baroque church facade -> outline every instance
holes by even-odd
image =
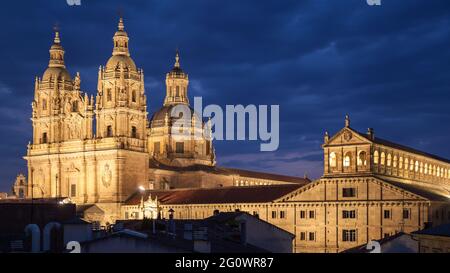
[[[113,52],[105,66],[100,66],[98,73],[97,96],[90,96],[81,89],[81,77],[78,72],[72,79],[64,60],[65,51],[60,40],[59,32],[55,32],[55,38],[51,47],[49,64],[42,77],[36,77],[32,112],[33,140],[29,143],[25,159],[28,164],[28,189],[25,195],[29,198],[47,198],[66,197],[81,207],[89,207],[93,204],[106,215],[101,223],[112,223],[120,217],[120,208],[122,203],[139,188],[152,189],[168,189],[175,188],[232,186],[237,184],[258,185],[283,184],[296,183],[305,179],[274,175],[266,175],[254,172],[216,167],[214,148],[210,136],[209,122],[205,122],[190,108],[188,95],[189,77],[181,68],[180,57],[177,51],[173,68],[166,76],[166,95],[163,106],[148,121],[148,112],[143,70],[138,68],[131,56],[129,48],[129,38],[121,17],[113,40]],[[178,108],[189,110],[186,115],[178,115]],[[189,126],[179,126],[180,120]],[[184,134],[177,134],[181,130]]]
[[[315,181],[303,178],[234,169],[217,166],[210,125],[190,107],[188,94],[189,78],[180,66],[180,55],[176,53],[174,66],[166,75],[166,96],[162,105],[149,120],[143,70],[137,67],[130,54],[128,37],[121,18],[113,40],[113,52],[106,65],[99,68],[96,97],[90,96],[81,90],[81,77],[78,72],[72,79],[64,61],[64,51],[57,31],[50,51],[50,62],[42,77],[36,78],[32,110],[33,139],[29,144],[25,158],[28,164],[28,181],[16,184],[17,191],[26,188],[22,193],[27,198],[70,198],[85,219],[104,225],[111,224],[118,220],[150,218],[203,219],[221,211],[245,211],[294,234],[294,252],[338,252],[401,232],[410,232],[434,225],[450,222],[450,160],[442,158],[376,137],[372,128],[363,134],[352,128],[348,116],[342,130],[331,136],[325,133],[323,146],[324,175]]]

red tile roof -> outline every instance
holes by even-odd
[[[165,170],[169,170],[181,172],[192,171],[203,171],[208,173],[224,175],[234,175],[238,176],[258,179],[262,179],[293,183],[304,184],[311,182],[311,180],[307,178],[268,173],[246,170],[230,168],[208,166],[202,165],[195,165],[187,167],[177,167],[169,166],[159,162],[154,159],[150,159],[150,168],[153,168]]]
[[[146,191],[144,194],[144,200],[148,200],[149,194],[153,199],[157,197],[160,203],[165,205],[174,204],[172,205],[185,204],[215,204],[238,203],[264,203],[271,202],[296,190],[302,186],[297,184],[287,184],[283,185],[279,185],[252,187],[235,187],[213,188],[186,189],[168,190],[163,191],[153,190]],[[137,205],[141,203],[142,194],[138,192],[131,196],[125,202],[126,205]]]

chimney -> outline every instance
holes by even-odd
[[[369,139],[373,141],[375,138],[374,129],[372,128],[368,128],[368,130],[367,134],[369,138]]]

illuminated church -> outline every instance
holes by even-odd
[[[78,72],[73,78],[64,63],[64,51],[57,31],[50,51],[50,62],[42,77],[36,78],[32,110],[33,140],[28,146],[26,158],[28,165],[28,198],[45,198],[66,197],[76,204],[85,219],[104,225],[114,223],[117,219],[167,218],[171,212],[176,219],[200,219],[208,217],[219,211],[246,211],[295,235],[294,248],[295,252],[337,252],[401,232],[410,232],[450,221],[450,160],[445,159],[376,137],[372,128],[363,134],[352,128],[348,116],[342,130],[333,136],[325,134],[323,147],[324,155],[324,175],[318,180],[219,167],[216,163],[215,151],[211,139],[210,124],[195,113],[173,117],[172,110],[180,105],[190,109],[188,95],[189,77],[181,67],[179,53],[175,57],[175,63],[166,76],[166,96],[162,107],[149,119],[143,71],[137,67],[130,54],[128,37],[121,18],[113,40],[113,52],[106,65],[99,68],[97,94],[89,97],[81,88],[81,77]],[[174,127],[180,119],[189,120],[190,127],[178,128]],[[186,131],[188,136],[178,140],[173,133],[178,130]]]
[[[81,78],[78,72],[72,79],[64,60],[65,54],[58,31],[51,46],[49,64],[42,77],[36,78],[32,111],[33,139],[29,145],[25,158],[28,163],[28,198],[37,198],[68,197],[73,202],[79,205],[89,205],[94,204],[107,215],[103,222],[112,223],[120,217],[120,205],[140,187],[147,189],[161,189],[203,187],[223,187],[237,185],[263,185],[297,183],[302,183],[310,180],[298,178],[217,167],[213,145],[209,135],[208,123],[203,122],[202,118],[193,112],[182,119],[189,119],[190,128],[182,128],[192,134],[179,140],[173,133],[177,128],[173,128],[180,117],[174,118],[171,112],[174,107],[183,106],[189,107],[188,89],[190,77],[182,70],[178,51],[175,57],[175,64],[166,76],[166,96],[163,105],[149,121],[143,70],[138,68],[131,56],[129,48],[129,39],[121,17],[113,40],[113,52],[106,65],[99,67],[97,95],[89,97],[81,88]]]

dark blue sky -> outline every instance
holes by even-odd
[[[121,1],[82,0],[80,7],[69,7],[64,0],[42,1],[5,1],[0,9],[2,36],[0,40],[0,120],[1,136],[0,191],[7,191],[19,170],[26,172],[26,162],[21,158],[26,152],[26,145],[31,138],[31,102],[33,98],[34,76],[41,76],[48,63],[48,51],[53,37],[52,28],[55,23],[60,25],[62,42],[66,52],[66,64],[72,76],[79,70],[82,78],[82,89],[91,94],[95,94],[98,66],[105,64],[112,52],[112,37],[116,29],[118,9],[123,10],[126,30],[129,34],[132,57],[145,72],[149,112],[153,113],[163,102],[165,73],[172,67],[175,48],[180,48],[182,66],[190,76],[190,97],[203,96],[204,104],[280,104],[280,149],[273,153],[259,153],[259,143],[237,142],[215,142],[218,160],[221,165],[302,176],[307,171],[313,178],[320,177],[322,169],[322,153],[320,147],[325,129],[333,134],[343,126],[345,114],[350,114],[353,128],[364,131],[373,126],[378,136],[449,158],[450,114],[450,1],[382,0],[382,7],[369,7],[364,0],[335,0],[232,1],[202,0],[184,1],[137,0]]]

